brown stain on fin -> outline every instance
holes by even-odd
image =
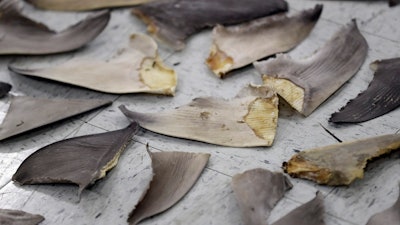
[[[31,214],[23,211],[17,210],[4,209],[0,209],[0,224],[5,225],[37,225],[42,222],[45,218],[43,216],[39,215]]]
[[[125,149],[133,137],[137,132],[139,128],[138,123],[133,123],[126,128],[119,130],[97,134],[88,135],[67,139],[50,144],[38,150],[25,159],[11,179],[21,185],[32,184],[69,183],[77,184],[79,187],[79,196],[84,189],[98,180],[104,177],[108,171],[115,167],[121,154]]]
[[[142,220],[160,213],[166,211],[178,202],[192,187],[200,176],[206,165],[210,156],[209,154],[199,153],[175,152],[149,152],[152,161],[152,165],[154,176],[147,191],[143,195],[141,199],[129,216],[128,223],[132,225],[138,224]]]
[[[11,99],[11,103],[7,113],[0,127],[0,141],[11,137],[52,123],[58,121],[104,106],[110,105],[113,102],[106,100],[92,99],[88,100],[82,99],[46,99],[23,96],[13,96]]]
[[[376,71],[373,79],[366,90],[359,94],[355,99],[351,100],[340,110],[332,115],[329,122],[340,123],[358,123],[368,121],[383,115],[399,107],[400,105],[400,58],[396,58],[392,59],[388,59],[374,62],[370,66]]]
[[[240,209],[242,213],[243,220],[246,225],[266,225],[267,218],[269,217],[270,213],[275,206],[283,197],[286,191],[292,188],[292,185],[287,177],[281,173],[274,173],[265,169],[257,168],[259,169],[248,170],[241,174],[237,174],[232,178],[232,182],[231,184]]]
[[[278,98],[270,98],[266,99],[260,98],[255,100],[250,104],[248,108],[248,112],[244,118],[244,122],[251,128],[258,137],[267,140],[271,140],[270,145],[272,145],[272,141],[274,140],[276,132],[276,126],[277,128],[279,110],[278,109]]]
[[[167,67],[162,63],[161,59],[157,56],[158,57],[151,59],[147,59],[149,58],[144,59],[141,65],[140,75],[140,79],[149,89],[149,93],[169,95],[174,95],[177,84],[177,78],[176,74],[174,70]]]
[[[340,29],[326,44],[313,55],[306,59],[300,60],[293,60],[287,55],[278,55],[276,58],[254,63],[254,65],[259,72],[264,75],[264,85],[274,90],[290,104],[294,108],[305,116],[309,115],[315,110],[352,77],[356,74],[359,69],[364,62],[368,51],[368,44],[358,29],[355,20]]]
[[[217,25],[213,30],[213,42],[209,56],[206,61],[207,65],[218,77],[223,78],[227,72],[243,67],[252,63],[257,60],[279,53],[288,51],[295,47],[307,37],[314,27],[318,20],[322,12],[322,5],[316,5],[314,8],[302,11],[294,15],[289,17],[285,14],[280,14],[256,19],[242,24],[225,27],[221,25]]]
[[[209,56],[206,60],[206,63],[208,66],[218,77],[223,78],[227,71],[232,67],[234,63],[233,59],[224,52],[219,49],[217,45],[213,45],[210,52]]]
[[[176,50],[182,50],[185,46],[186,39],[192,35],[206,28],[212,27],[218,24],[225,25],[231,25],[246,22],[258,18],[289,10],[288,5],[284,0],[271,0],[267,1],[251,0],[244,1],[240,0],[221,0],[217,1],[209,0],[197,0],[195,5],[191,0],[169,0],[167,1],[154,1],[138,6],[133,9],[133,13],[148,25],[148,30],[159,40]],[[185,18],[183,21],[181,18]]]
[[[4,0],[0,2],[0,32],[8,34],[1,37],[0,42],[0,55],[16,55],[20,54],[27,55],[37,55],[61,53],[71,51],[80,48],[97,37],[107,25],[110,19],[110,12],[106,11],[96,12],[82,21],[62,31],[57,33],[51,30],[43,24],[39,23],[28,18],[21,14],[21,8],[18,1],[12,0]]]
[[[376,158],[400,149],[400,134],[394,134],[392,135],[386,135],[348,142],[307,150],[294,155],[289,161],[283,164],[284,171],[293,177],[296,177],[311,180],[319,184],[332,185],[332,186],[343,185],[350,185],[356,178],[363,179],[364,169],[368,162]]]

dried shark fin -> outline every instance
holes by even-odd
[[[313,29],[321,14],[323,7],[322,5],[316,5],[314,9],[305,10],[293,16],[288,17],[284,14],[275,15],[262,18],[243,24],[228,27],[224,27],[220,25],[216,26],[213,30],[213,43],[210,54],[206,62],[209,67],[217,76],[221,78],[229,71],[243,67],[252,63],[255,61],[277,53],[285,52],[293,48],[306,38]]]
[[[157,53],[157,43],[147,35],[135,34],[130,37],[130,47],[117,57],[109,61],[105,61],[92,59],[74,59],[63,64],[48,68],[38,69],[20,68],[13,65],[9,65],[9,69],[14,72],[26,75],[43,78],[74,85],[98,91],[115,94],[138,93],[147,93],[171,95],[175,93],[177,82],[177,76],[174,70],[167,67],[163,64]]]
[[[272,145],[275,136],[278,117],[278,99],[275,93],[262,86],[258,87],[250,87],[244,88],[235,98],[228,100],[210,97],[206,98],[197,98],[187,105],[181,106],[172,110],[156,113],[142,113],[130,111],[123,105],[118,108],[130,119],[136,121],[144,128],[154,132],[166,135],[220,145],[226,146],[239,147],[268,146]]]
[[[99,35],[107,25],[110,18],[110,13],[107,11],[103,11],[95,13],[84,20],[58,33],[51,30],[43,24],[34,21],[22,15],[18,1],[14,0],[4,0],[0,2],[0,34],[2,34],[2,38],[0,40],[0,55],[18,54],[31,55],[51,54],[71,51],[79,48],[91,41]]]
[[[121,154],[125,149],[133,136],[139,129],[138,123],[133,123],[126,128],[119,130],[97,134],[76,137],[56,142],[46,146],[35,152],[26,159],[24,161],[13,176],[12,180],[22,185],[29,184],[71,183],[79,185],[79,195],[87,187],[105,176],[107,171],[115,167]]]
[[[152,0],[112,0],[114,1],[106,0],[87,0],[83,1],[75,0],[26,0],[29,2],[39,8],[48,10],[69,11],[83,11],[99,9],[108,8],[120,7],[133,6],[145,3]]]
[[[43,221],[44,217],[40,215],[31,214],[23,211],[18,210],[0,209],[0,224],[5,225],[37,225]]]
[[[188,192],[198,179],[205,167],[210,156],[209,154],[201,153],[173,152],[149,152],[152,162],[152,166],[154,175],[149,188],[135,208],[130,214],[128,221],[130,225],[134,225],[147,218],[165,211],[170,208],[175,204]]]
[[[11,89],[13,87],[9,84],[4,82],[0,82],[0,98],[1,98],[8,94],[8,93]]]
[[[132,12],[148,25],[148,31],[158,39],[176,50],[182,50],[185,46],[185,40],[192,35],[206,28],[214,26],[218,24],[227,25],[237,24],[288,10],[288,4],[283,0],[270,0],[266,1],[252,0],[248,0],[244,1],[240,0],[197,0],[194,4],[193,0],[166,0],[162,1],[155,1],[138,6]]]
[[[384,225],[382,224],[389,225],[398,225],[400,222],[400,192],[397,200],[393,206],[383,211],[372,216],[369,220],[367,224],[368,225]]]
[[[300,225],[324,225],[324,210],[323,197],[321,193],[317,191],[316,197],[310,201],[295,209],[271,225],[295,225],[293,224]]]
[[[389,0],[389,6],[392,7],[397,5],[400,4],[400,0]]]
[[[355,123],[364,122],[375,118],[385,114],[399,107],[400,105],[400,58],[396,58],[394,59],[389,59],[375,62],[371,64],[371,68],[375,71],[375,75],[368,88],[368,89],[361,93],[354,99],[348,102],[347,105],[331,116],[330,122],[339,123]]]
[[[263,79],[265,85],[273,89],[293,107],[299,112],[306,116],[310,115],[314,110],[326,100],[357,72],[363,63],[366,57],[368,49],[368,44],[357,28],[355,20],[339,30],[329,42],[322,48],[312,56],[306,59],[296,61],[291,59],[288,55],[278,55],[277,58],[260,62],[255,62],[254,65],[259,72],[264,75]]]
[[[232,180],[232,187],[239,204],[243,217],[245,225],[266,225],[267,218],[269,217],[270,213],[275,206],[284,195],[286,191],[292,188],[292,185],[287,177],[281,173],[274,173],[264,169],[252,169],[240,174],[235,175]]]
[[[353,182],[356,178],[363,178],[363,171],[367,164],[367,162],[385,154],[389,153],[400,148],[400,134],[396,134],[392,135],[387,135],[337,144],[313,149],[301,152],[295,155],[287,162],[283,164],[284,171],[293,177],[308,179],[320,184],[333,185],[348,185]]]
[[[11,99],[11,103],[7,113],[0,127],[0,140],[2,140],[51,123],[77,115],[97,108],[111,104],[113,102],[106,100],[100,100],[92,99],[88,100],[78,99],[44,99],[25,96],[13,96]]]

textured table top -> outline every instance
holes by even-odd
[[[130,123],[118,109],[119,105],[124,104],[130,109],[142,112],[155,112],[182,105],[199,96],[233,97],[240,89],[249,83],[261,84],[261,77],[252,66],[234,72],[223,81],[214,76],[204,63],[211,45],[211,31],[207,30],[194,36],[189,41],[184,52],[174,52],[161,48],[160,53],[166,64],[173,67],[178,73],[178,85],[176,97],[169,97],[143,94],[119,95],[104,94],[80,88],[13,74],[6,69],[10,62],[33,66],[50,65],[75,57],[94,57],[100,59],[109,59],[128,46],[129,34],[146,32],[146,27],[126,9],[113,9],[111,20],[105,31],[86,47],[71,53],[40,57],[0,56],[0,80],[12,83],[14,94],[42,97],[85,98],[100,98],[114,101],[113,105],[27,133],[0,143],[0,208],[18,209],[42,215],[46,218],[42,225],[53,224],[125,224],[129,213],[137,203],[151,177],[150,159],[145,146],[148,142],[152,151],[173,151],[206,152],[211,154],[210,161],[198,181],[186,196],[168,211],[145,221],[140,224],[243,224],[230,184],[232,176],[246,170],[259,167],[281,172],[281,164],[299,150],[337,143],[335,137],[325,131],[324,127],[342,141],[400,132],[400,109],[396,110],[384,116],[358,125],[334,126],[327,121],[330,115],[367,87],[373,76],[368,64],[375,60],[400,57],[400,6],[389,8],[386,1],[334,1],[288,0],[292,12],[312,7],[319,2],[325,5],[321,18],[308,38],[288,54],[295,58],[305,57],[311,54],[330,38],[334,32],[353,18],[357,19],[359,27],[369,44],[368,56],[360,71],[310,116],[306,118],[289,109],[281,110],[276,137],[273,147],[245,148],[235,148],[223,147],[159,135],[142,129],[120,158],[119,164],[104,178],[83,193],[78,203],[77,187],[69,185],[34,185],[20,186],[11,181],[11,177],[23,160],[37,149],[53,142],[71,137],[120,129]],[[364,179],[356,181],[348,187],[328,187],[297,179],[291,179],[294,186],[277,205],[268,221],[272,222],[314,197],[316,190],[323,192],[326,211],[325,219],[327,225],[361,225],[366,223],[370,216],[391,206],[399,196],[398,184],[400,180],[400,154],[393,154],[368,165]],[[25,3],[24,14],[45,23],[55,30],[60,30],[86,17],[89,13],[67,13],[41,11]],[[0,100],[0,118],[5,115],[9,102],[8,98]]]

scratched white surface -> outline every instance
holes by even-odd
[[[261,84],[260,75],[250,66],[234,72],[224,80],[219,80],[208,69],[204,63],[211,43],[210,30],[204,31],[190,39],[185,50],[178,54],[163,48],[159,52],[169,66],[173,66],[180,77],[176,97],[168,97],[142,94],[121,96],[105,94],[48,81],[33,79],[11,73],[6,69],[9,62],[32,66],[52,65],[71,58],[84,56],[105,59],[111,58],[128,45],[129,34],[146,31],[145,26],[126,9],[113,10],[110,23],[101,35],[83,49],[70,53],[42,57],[0,56],[0,80],[12,83],[14,94],[47,97],[84,98],[106,98],[114,101],[113,105],[99,110],[42,128],[0,143],[0,208],[18,209],[43,215],[46,219],[42,225],[59,224],[127,224],[128,214],[134,207],[151,178],[150,160],[144,146],[148,142],[154,151],[175,151],[206,152],[212,155],[206,169],[190,192],[177,204],[166,212],[144,221],[140,224],[199,224],[243,224],[230,184],[231,178],[234,174],[259,167],[281,172],[281,163],[289,158],[298,150],[336,143],[335,139],[322,128],[325,127],[342,140],[347,140],[400,132],[400,108],[382,117],[358,125],[334,126],[326,122],[330,115],[367,87],[373,76],[368,63],[378,59],[400,57],[400,7],[389,8],[385,1],[332,1],[288,0],[292,12],[312,7],[319,2],[325,5],[322,17],[309,37],[289,54],[294,58],[306,57],[323,45],[340,26],[355,18],[370,47],[367,59],[359,72],[333,96],[309,117],[305,118],[289,109],[281,110],[274,146],[267,148],[228,148],[163,136],[142,129],[121,157],[118,165],[106,177],[84,192],[79,203],[76,186],[66,185],[42,185],[20,186],[9,180],[25,157],[39,148],[56,141],[75,136],[109,131],[125,127],[130,123],[117,108],[122,103],[130,109],[145,112],[155,112],[185,104],[195,97],[208,96],[232,97],[243,87],[250,83]],[[325,187],[303,180],[291,179],[294,186],[273,211],[268,222],[273,222],[294,208],[314,197],[315,192],[319,190],[324,194],[326,211],[325,220],[327,225],[364,225],[371,215],[391,206],[399,195],[398,186],[400,179],[400,154],[396,153],[372,163],[367,167],[364,179],[358,180],[348,187]],[[89,13],[66,13],[42,11],[25,4],[24,13],[56,30],[60,30],[84,18]],[[0,119],[7,110],[8,98],[0,100]]]

